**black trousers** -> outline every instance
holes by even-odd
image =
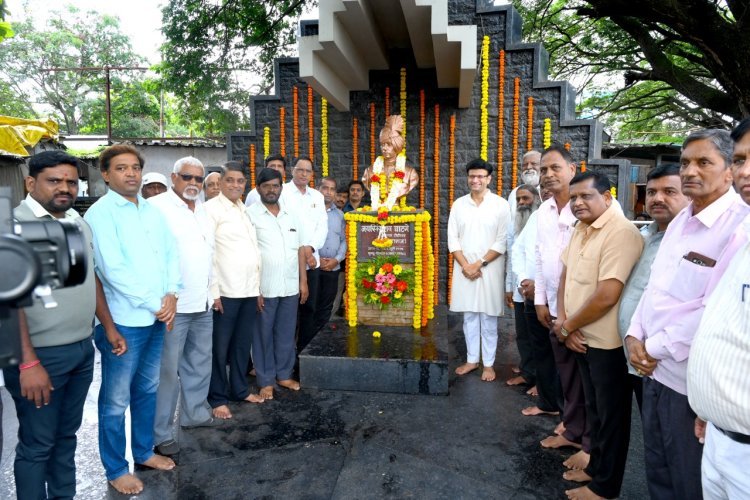
[[[635,396],[638,408],[640,413],[642,414],[643,400],[643,378],[636,375],[629,374],[628,376],[632,389],[632,391]]]
[[[643,400],[642,413],[644,449],[647,483],[651,498],[662,500],[678,500],[685,499],[698,500],[702,498],[701,474],[701,463],[703,447],[694,436],[694,424],[696,415],[689,406],[687,397],[652,379],[644,376],[643,383]]]
[[[566,429],[563,436],[571,442],[580,443],[584,451],[590,452],[590,438],[589,427],[586,416],[586,404],[583,386],[576,359],[575,354],[564,345],[560,343],[554,333],[548,332],[548,340],[552,348],[560,379],[564,401],[562,419]]]
[[[213,328],[212,371],[207,400],[212,408],[226,404],[229,400],[239,401],[247,397],[250,392],[246,376],[254,331],[256,327],[257,297],[237,298],[221,297],[224,314],[214,311],[213,316]],[[229,369],[227,374],[227,364]]]
[[[317,331],[315,326],[316,312],[318,305],[320,269],[307,269],[307,278],[309,294],[307,301],[299,306],[298,311],[298,322],[297,339],[296,346],[299,354],[315,335]]]
[[[339,271],[324,271],[319,271],[317,297],[317,301],[314,324],[315,334],[321,330],[328,322],[331,316],[333,305],[338,289]]]
[[[592,479],[588,486],[592,492],[605,498],[615,498],[619,495],[623,479],[627,456],[630,436],[632,399],[626,364],[622,347],[614,349],[600,349],[588,347],[585,354],[575,353],[585,395],[587,421],[590,428],[590,461],[585,471]]]
[[[543,326],[538,319],[532,301],[526,301],[524,313],[527,322],[536,372],[536,384],[538,392],[538,406],[541,410],[552,412],[562,411],[563,405],[562,390],[553,352],[549,337],[549,329]]]
[[[525,313],[525,304],[522,302],[514,302],[514,312],[516,339],[516,344],[519,352],[520,358],[519,368],[521,376],[525,379],[528,384],[533,385],[536,383],[536,372],[531,335],[529,331],[528,320]]]

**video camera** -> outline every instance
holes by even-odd
[[[79,285],[84,281],[87,273],[86,244],[82,231],[77,223],[65,220],[13,221],[10,187],[0,187],[0,368],[20,363],[21,355],[18,316],[18,308],[31,306],[34,296],[41,300],[46,309],[58,306],[51,294],[53,289]]]

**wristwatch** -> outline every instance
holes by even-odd
[[[173,295],[176,301],[177,300],[179,299],[179,294],[176,292],[168,292],[169,295]]]
[[[489,263],[489,261],[488,261],[483,258],[481,258],[481,265],[482,267],[486,267]]]
[[[562,336],[566,338],[568,337],[570,332],[566,329],[565,328],[565,327],[561,325],[561,332]]]

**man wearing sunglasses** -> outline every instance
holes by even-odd
[[[211,374],[213,318],[208,296],[210,272],[214,245],[212,230],[200,198],[204,177],[204,167],[199,159],[185,156],[175,163],[171,177],[173,188],[147,200],[162,212],[178,245],[181,278],[183,284],[172,331],[165,334],[160,367],[160,383],[157,393],[156,412],[154,424],[154,441],[157,453],[167,456],[177,454],[179,446],[172,431],[172,427],[179,393],[181,403],[180,424],[185,428],[210,426],[222,423],[211,415],[210,407],[206,401]]]

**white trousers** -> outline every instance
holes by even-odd
[[[750,499],[750,474],[747,469],[750,462],[750,445],[736,442],[717,429],[713,424],[709,423],[707,427],[701,467],[703,496],[707,500],[729,499],[733,500]]]
[[[497,327],[498,317],[489,315],[484,313],[464,312],[463,329],[465,337],[467,349],[467,363],[478,363],[480,360],[480,343],[481,345],[481,358],[484,367],[492,367],[494,364],[498,338]]]

